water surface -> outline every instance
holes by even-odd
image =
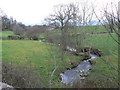
[[[90,60],[96,58],[97,58],[99,57],[93,54],[90,54],[91,58],[91,59],[90,59],[82,61],[77,67],[66,71],[65,72],[60,74],[61,78],[62,78],[61,82],[67,85],[68,85],[72,86],[75,82],[79,81],[84,78],[86,77],[82,77],[81,74],[88,72],[92,67],[91,63],[89,62]]]

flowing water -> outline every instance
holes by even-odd
[[[90,62],[91,59],[98,58],[98,56],[93,54],[90,54],[91,58],[87,60],[82,61],[77,67],[66,71],[64,73],[60,73],[61,79],[62,79],[61,82],[67,85],[73,86],[77,81],[78,81],[82,82],[80,81],[86,77],[80,76],[84,73],[87,73],[92,67],[91,63]],[[77,51],[75,49],[69,47],[67,48],[71,51]]]
[[[87,60],[82,61],[78,66],[72,69],[68,70],[67,69],[64,73],[60,73],[61,79],[62,79],[61,82],[67,85],[73,86],[75,83],[79,81],[79,82],[83,81],[81,80],[86,78],[82,76],[83,73],[87,73],[92,67],[91,63],[90,62],[91,59],[94,59],[100,57],[94,54],[90,54],[91,58]],[[68,50],[72,52],[76,52],[77,50],[68,46],[66,47],[67,49]],[[42,40],[39,40],[39,42],[42,42]],[[60,45],[59,43],[58,45]]]

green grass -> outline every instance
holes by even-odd
[[[58,68],[55,73],[55,74],[52,79],[53,80],[52,85],[52,87],[67,87],[60,82],[59,77],[60,72],[65,70],[66,67],[71,67],[70,63],[71,61],[75,62],[79,62],[81,57],[79,57],[73,56],[67,53],[65,53],[64,61],[61,61],[61,57],[60,59],[61,54],[59,48],[53,44],[47,44],[49,43],[35,41],[29,40],[3,40],[2,43],[3,48],[2,46],[3,51],[2,52],[2,56],[4,61],[11,62],[15,65],[18,65],[18,62],[21,67],[32,65],[31,66],[38,72],[38,75],[42,76],[43,80],[44,80],[46,85],[49,87],[48,85],[49,83],[50,77],[49,77],[54,69],[54,67],[55,63],[58,67]],[[93,67],[91,72],[89,76],[88,75],[87,80],[95,84],[99,87],[117,87],[115,83],[117,82],[118,72],[111,67],[119,68],[118,67],[118,44],[108,35],[110,34],[96,34],[92,35],[88,35],[84,41],[83,39],[83,45],[84,47],[89,46],[93,46],[91,47],[99,49],[103,52],[103,56],[102,57],[98,59],[94,59],[96,62],[95,66]],[[82,29],[86,32],[97,32],[106,31],[103,26],[87,26],[86,29]],[[1,35],[1,33],[3,34],[2,38],[6,39],[8,35],[13,35],[14,33],[10,31],[3,31],[5,32],[0,32]],[[51,32],[50,31],[51,38],[53,34],[56,38],[60,33],[60,30],[55,30]],[[116,34],[112,33],[113,37],[117,39],[117,38]],[[45,36],[44,34],[40,36],[40,38],[44,38]],[[78,32],[79,33],[81,29],[78,29],[77,33]],[[105,62],[101,59],[103,59],[107,62]],[[74,37],[73,40],[74,42]],[[112,83],[111,81],[112,79]]]
[[[91,47],[96,48],[102,51],[103,52],[103,56],[102,57],[98,59],[96,59],[92,60],[97,62],[96,63],[94,67],[93,67],[91,72],[89,76],[88,75],[87,80],[97,85],[98,88],[109,88],[116,87],[114,88],[118,87],[117,83],[119,82],[118,79],[118,71],[114,69],[118,69],[118,43],[113,40],[109,34],[95,34],[93,35],[88,35],[84,41],[83,39],[83,44],[84,42],[83,46],[93,46]],[[112,33],[112,36],[117,40],[118,38],[116,34],[114,33]]]
[[[117,42],[115,42],[109,34],[89,34],[84,38],[86,39],[82,40],[82,46],[87,47],[92,46],[90,47],[96,48],[103,52],[103,56],[99,59],[94,59],[96,62],[95,66],[93,67],[91,72],[89,76],[88,75],[87,80],[95,84],[100,88],[101,87],[105,88],[106,86],[106,88],[113,87],[118,87],[116,83],[116,82],[120,82],[118,80],[118,73],[114,68],[118,69],[118,46]],[[80,31],[81,29],[78,28],[77,31],[78,29],[77,33],[82,32],[104,32],[106,31],[104,27],[102,26],[88,26],[86,27]],[[112,35],[117,41],[118,39],[118,38],[116,34],[114,33],[112,33]],[[55,33],[58,34],[60,33],[60,29],[58,33],[57,29],[56,31],[52,31]],[[76,38],[77,37],[72,37],[72,42],[74,42]],[[78,38],[78,41],[81,41],[81,38]],[[81,28],[83,28],[82,26]],[[95,29],[96,28],[98,29]],[[103,61],[104,60],[106,61]]]
[[[56,60],[56,64],[58,67],[57,71],[56,71],[54,76],[53,79],[54,83],[53,83],[52,87],[65,87],[64,85],[60,83],[59,76],[60,72],[65,70],[66,67],[71,67],[70,64],[71,61],[78,62],[80,62],[80,58],[78,57],[76,57],[66,53],[68,55],[65,55],[65,60],[63,61],[61,61],[60,54],[60,50],[59,52],[58,48],[53,45],[46,43],[36,41],[24,40],[3,40],[2,44],[3,46],[3,50],[2,54],[3,58],[2,57],[3,61],[11,62],[16,65],[19,63],[19,65],[24,67],[24,66],[28,65],[27,66],[31,65],[34,69],[35,67],[36,73],[37,71],[39,75],[40,74],[48,87],[50,77],[49,77],[54,69],[55,62]],[[52,50],[52,54],[51,52]]]
[[[90,33],[91,32],[106,32],[107,31],[104,26],[100,25],[94,25],[92,26],[80,26],[76,28],[77,32],[77,34],[81,33],[82,32]]]
[[[87,45],[88,42],[92,44],[90,45],[95,48],[99,49],[103,52],[104,56],[108,55],[112,55],[114,53],[118,53],[118,43],[113,40],[109,34],[96,34],[94,35],[90,35],[87,37],[86,38],[84,41],[85,44]],[[118,37],[117,36],[114,32],[112,35],[115,39],[116,37],[116,41]]]
[[[9,35],[13,35],[15,34],[11,31],[0,31],[0,38],[5,40],[5,38],[6,40]]]
[[[106,57],[106,55],[110,55],[114,53],[118,53],[118,45],[109,34],[105,33],[107,34],[93,34],[93,35],[91,34],[87,34],[85,37],[85,39],[81,40],[83,39],[80,39],[84,37],[84,35],[79,37],[77,37],[77,40],[80,42],[82,42],[81,46],[82,45],[84,47],[90,46],[94,48],[100,49]],[[98,26],[84,26],[85,28],[81,31],[82,30],[78,29],[79,32],[85,32],[83,33],[90,32],[102,32],[106,31],[104,27],[100,25],[96,25]],[[54,29],[53,33],[51,32],[52,34],[51,35],[56,38],[56,36],[59,36],[60,32],[61,31],[57,29],[56,32]],[[71,42],[75,43],[76,41],[76,37],[70,37]],[[112,33],[112,35],[117,41],[118,37],[115,33]],[[58,38],[57,40],[59,40]],[[83,26],[82,27],[83,29]],[[95,29],[96,28],[98,29]]]
[[[117,72],[118,66],[118,56],[116,55],[109,55],[111,56],[102,57],[98,59],[94,59],[94,61],[96,61],[95,67],[94,65],[93,67],[90,74],[87,78],[87,80],[97,85],[98,88],[117,88],[118,86],[117,82],[118,83],[119,82],[118,75],[118,70]]]
[[[2,60],[2,40],[0,40],[0,64]]]
[[[95,25],[93,26],[81,26],[75,27],[71,29],[71,27],[69,28],[69,32],[72,32],[74,34],[76,30],[77,35],[78,34],[82,32],[88,32],[86,33],[91,32],[107,32],[106,28],[104,26],[100,25]],[[56,29],[51,32],[60,33],[60,29]]]
[[[87,44],[85,43],[90,42],[92,47],[96,48],[102,51],[103,52],[103,56],[102,57],[98,59],[96,59],[92,60],[97,62],[96,63],[94,67],[93,67],[91,72],[89,76],[87,77],[88,81],[89,81],[95,84],[100,88],[109,88],[116,87],[114,88],[118,87],[117,84],[119,82],[118,79],[118,71],[114,69],[118,69],[118,43],[113,40],[109,34],[94,34],[96,35],[91,35],[87,38],[86,39],[84,43]],[[112,33],[112,36],[117,40],[118,38],[116,34],[114,33]]]
[[[38,36],[40,37],[37,37],[41,40],[45,39],[45,34],[44,33]]]

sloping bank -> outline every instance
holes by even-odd
[[[81,63],[80,61],[80,64],[73,68],[68,70],[63,73],[60,74],[61,78],[61,82],[65,84],[66,85],[68,85],[72,87],[75,87],[80,84],[84,82],[83,81],[88,74],[90,69],[92,68],[93,64],[91,61],[91,59],[94,59],[99,57],[100,55],[101,57],[100,53],[98,57],[97,55],[94,55],[97,53],[95,52],[94,51],[95,54],[90,54],[90,58],[89,59],[85,59],[85,57]],[[67,50],[71,52],[75,52],[73,53],[77,52],[77,50],[69,47],[67,47]],[[90,49],[86,49],[82,51],[87,52],[90,51],[88,50]],[[97,52],[97,49],[93,49],[95,50],[91,49],[91,51],[92,51],[96,50]]]

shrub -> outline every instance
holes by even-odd
[[[22,67],[13,65],[10,63],[3,62],[2,67],[2,82],[6,83],[13,86],[15,88],[43,88],[44,86],[44,85],[41,78],[40,77],[39,75],[34,72],[33,71],[33,70],[28,67]]]

